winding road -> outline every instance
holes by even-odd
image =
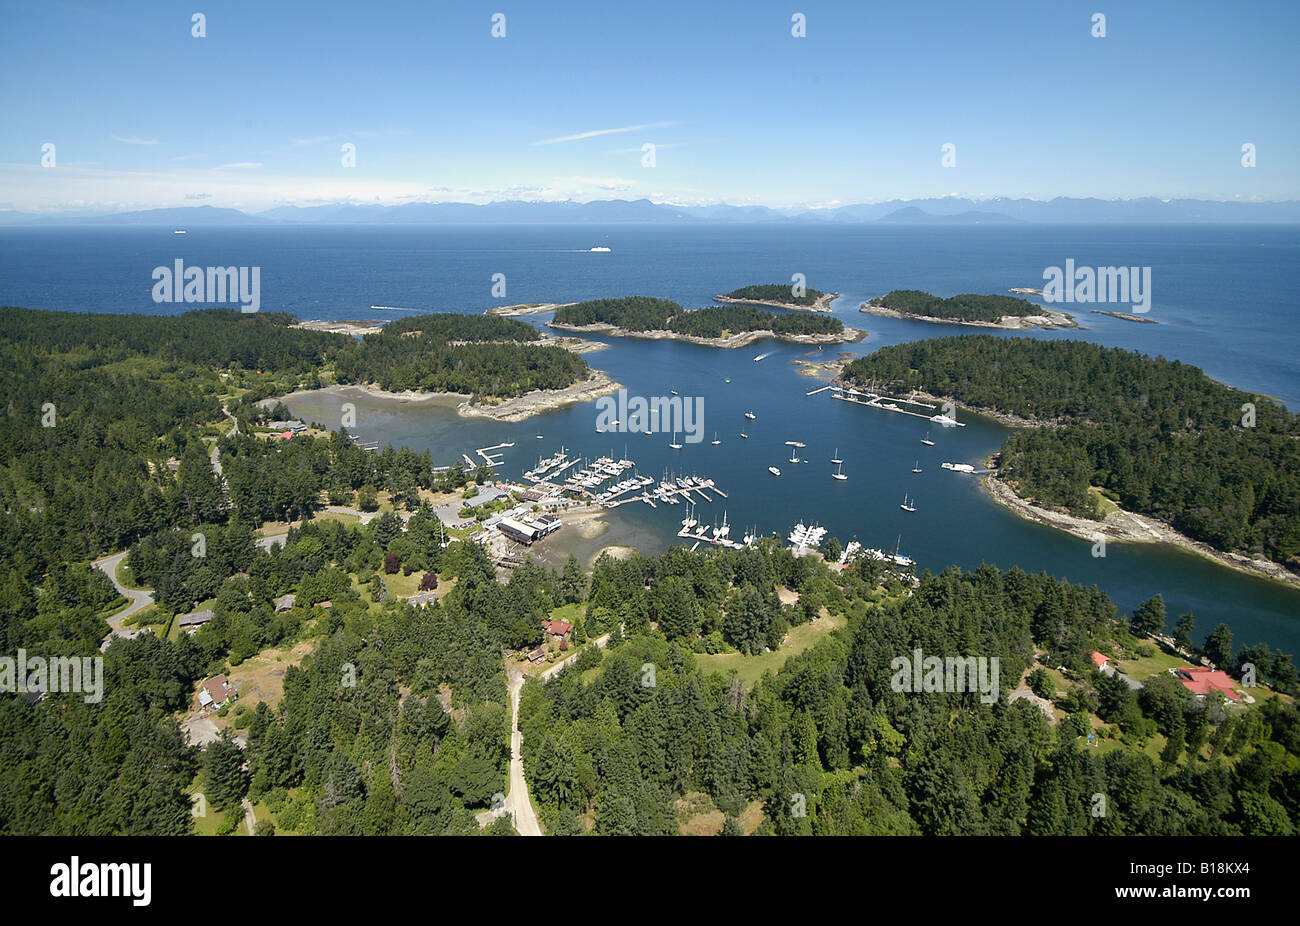
[[[116,575],[117,567],[128,553],[124,551],[93,561],[92,565],[107,575],[119,594],[130,600],[130,604],[107,619],[111,629],[109,636],[123,636],[128,632],[121,628],[126,619],[152,605],[154,601],[152,590],[136,589],[127,588],[120,583]]]

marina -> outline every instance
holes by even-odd
[[[925,419],[945,427],[965,427],[964,423],[944,414],[928,414],[902,407],[907,405],[933,412],[938,406],[918,400],[914,397],[905,398],[892,396],[883,393],[865,392],[848,387],[831,386],[833,398],[858,405],[863,405],[896,413]]]

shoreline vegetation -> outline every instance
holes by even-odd
[[[999,295],[962,294],[945,299],[921,291],[895,290],[861,304],[859,311],[885,317],[934,323],[1007,330],[1074,328],[1081,327],[1070,314],[1047,309],[1022,299]]]
[[[839,380],[850,385],[870,379],[902,384],[935,402],[952,402],[1015,429],[992,459],[983,485],[998,503],[1029,520],[1096,541],[1098,535],[1124,542],[1157,542],[1177,546],[1244,573],[1300,587],[1300,558],[1295,537],[1300,509],[1294,466],[1300,422],[1281,406],[1210,380],[1197,368],[1087,343],[963,336],[893,346],[848,364]],[[1257,418],[1248,426],[1239,426],[1244,402],[1255,403]]]
[[[1300,577],[1279,563],[1238,553],[1221,551],[1181,533],[1163,521],[1147,516],[1142,516],[1116,506],[1102,520],[1098,521],[1043,507],[1018,493],[1016,487],[1000,476],[995,468],[981,478],[982,485],[993,500],[1023,519],[1059,530],[1093,543],[1103,536],[1107,542],[1167,544],[1197,554],[1218,564],[1258,578],[1270,579],[1295,588],[1300,588]],[[970,411],[983,414],[978,408]]]
[[[791,286],[779,284],[745,287],[727,294],[713,296],[716,303],[773,307],[793,311],[827,313],[831,312],[831,304],[840,294],[808,289],[802,300],[795,300],[793,296],[789,298],[781,298],[780,294],[791,294]]]
[[[721,337],[705,337],[684,334],[669,330],[631,330],[607,323],[596,323],[584,326],[551,322],[547,326],[559,330],[583,333],[599,333],[614,337],[627,337],[651,340],[674,340],[723,349],[734,349],[749,346],[761,340],[773,339],[793,343],[819,345],[861,342],[869,335],[865,330],[846,328],[839,334],[780,334],[770,329],[757,329],[731,333]]]

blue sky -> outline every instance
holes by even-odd
[[[255,211],[286,203],[645,198],[670,202],[816,206],[951,194],[976,197],[1131,196],[1300,199],[1299,3],[966,2],[525,2],[299,3],[119,2],[96,4],[3,0],[0,11],[0,208],[27,210],[120,209],[209,204]],[[207,37],[191,36],[191,13],[205,13]],[[1096,10],[1106,13],[1106,38],[1090,35]],[[1257,167],[1241,167],[1241,146],[1256,145]],[[55,168],[40,167],[42,144],[55,144]],[[806,15],[806,38],[790,35],[794,12]],[[340,147],[356,145],[356,167],[342,167]],[[492,17],[505,14],[506,38],[491,37]],[[943,144],[955,145],[955,167],[940,164]],[[654,167],[642,166],[644,143],[656,144]]]

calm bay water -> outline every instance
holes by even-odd
[[[558,301],[633,294],[664,296],[694,307],[744,283],[785,281],[798,271],[812,287],[843,293],[833,309],[848,324],[871,332],[866,342],[824,350],[773,343],[728,352],[681,343],[613,339],[586,359],[638,395],[704,396],[704,441],[673,452],[666,435],[597,435],[593,404],[574,406],[516,424],[459,418],[449,409],[358,402],[358,436],[431,450],[440,463],[477,448],[510,440],[502,473],[511,478],[563,445],[578,454],[628,456],[656,479],[665,472],[708,474],[730,497],[697,508],[705,524],[726,515],[736,537],[751,527],[784,535],[796,521],[816,521],[840,538],[903,551],[933,571],[952,562],[971,569],[983,561],[1050,573],[1105,589],[1124,612],[1155,592],[1163,593],[1172,616],[1190,609],[1198,615],[1198,637],[1223,620],[1241,643],[1263,642],[1300,654],[1300,593],[1162,546],[1109,544],[1105,559],[1092,558],[1090,543],[1024,521],[996,506],[974,478],[940,469],[943,460],[979,463],[1000,445],[1007,431],[995,422],[964,414],[965,428],[936,429],[924,421],[804,393],[822,383],[799,374],[789,360],[869,352],[887,344],[972,330],[863,315],[859,303],[894,288],[917,288],[940,294],[1002,292],[1013,286],[1041,286],[1044,267],[1063,264],[1152,266],[1151,326],[1090,314],[1090,306],[1066,306],[1088,330],[1036,333],[1040,337],[1079,337],[1191,362],[1223,382],[1300,406],[1300,339],[1295,328],[1300,230],[1294,227],[1043,227],[780,226],[400,228],[200,228],[175,237],[167,229],[0,230],[0,303],[74,311],[171,313],[187,307],[153,304],[151,270],[180,258],[187,264],[261,266],[262,308],[330,320],[400,317],[371,305],[476,313],[493,304]],[[636,503],[614,511],[602,543],[635,543],[651,550],[675,542],[685,505],[649,507]],[[337,403],[301,402],[296,412],[337,425]],[[791,464],[786,440],[803,440],[806,463]],[[491,299],[492,275],[506,274],[507,299]],[[833,481],[829,461],[838,448],[848,481]],[[916,498],[916,513],[899,510],[905,492]],[[597,244],[613,248],[609,254],[585,253]],[[935,448],[919,442],[928,430]]]

